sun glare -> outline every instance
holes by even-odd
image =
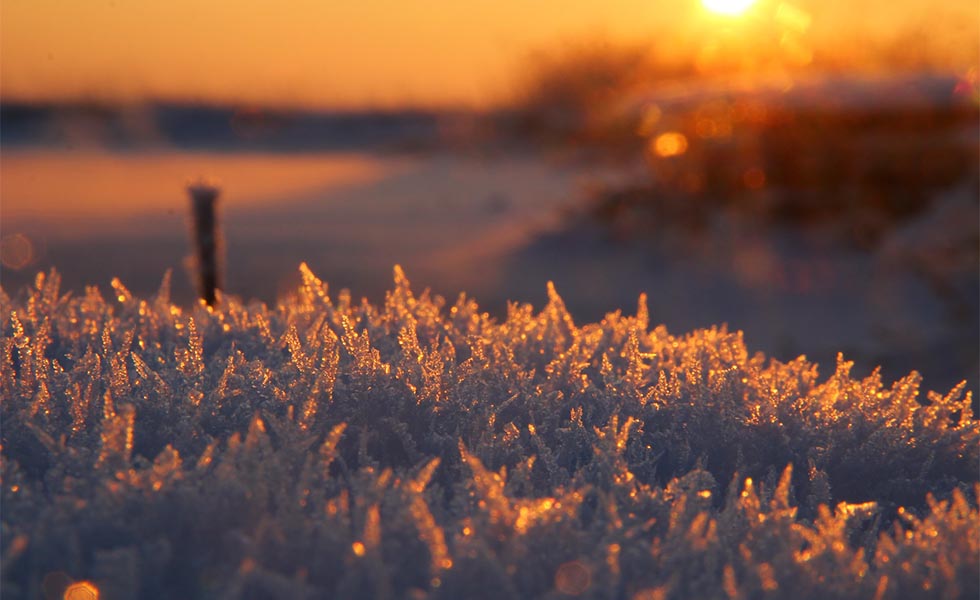
[[[755,0],[701,0],[704,7],[708,10],[714,13],[730,16],[737,16],[742,14],[754,4]]]

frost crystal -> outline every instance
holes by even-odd
[[[630,598],[976,598],[980,579],[980,519],[977,508],[980,429],[964,384],[946,394],[920,393],[917,373],[885,387],[878,373],[856,380],[843,356],[825,380],[804,357],[784,364],[746,351],[741,334],[719,327],[676,336],[652,322],[643,296],[634,317],[611,313],[598,323],[575,323],[552,284],[544,310],[513,303],[499,322],[463,295],[453,306],[427,293],[415,294],[401,268],[382,306],[354,302],[345,290],[332,299],[328,287],[304,264],[296,295],[272,308],[222,295],[217,307],[171,305],[168,274],[154,299],[138,300],[116,279],[109,302],[94,287],[77,297],[60,294],[58,274],[43,275],[12,299],[1,291],[0,388],[2,395],[2,585],[10,597],[41,598],[66,574],[60,591],[91,588],[107,598]]]

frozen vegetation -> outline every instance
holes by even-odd
[[[980,518],[977,507],[980,428],[963,385],[947,394],[920,394],[917,373],[888,385],[877,374],[854,380],[843,357],[825,373],[802,357],[786,364],[747,351],[740,333],[718,328],[676,335],[654,325],[641,296],[636,316],[611,313],[599,323],[575,324],[551,285],[548,306],[511,305],[504,320],[493,320],[466,296],[451,305],[427,293],[414,294],[400,268],[382,306],[353,302],[346,290],[334,295],[304,266],[296,295],[272,308],[223,296],[217,309],[172,305],[167,278],[155,298],[137,299],[117,280],[107,301],[95,287],[78,296],[60,295],[58,274],[39,275],[35,287],[0,297],[2,308],[2,565],[4,598],[60,598],[70,580],[87,581],[105,598],[598,598],[644,600],[675,598],[976,598],[980,592]]]

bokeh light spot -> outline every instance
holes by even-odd
[[[746,187],[751,190],[758,190],[764,188],[766,183],[766,176],[764,171],[756,166],[747,170],[743,175],[743,181]]]
[[[652,103],[645,107],[637,129],[638,136],[649,137],[653,135],[656,127],[663,115],[662,111],[658,105]]]
[[[581,595],[589,588],[591,581],[591,574],[588,568],[579,561],[571,561],[561,565],[556,572],[555,579],[555,586],[556,590],[563,594],[575,596]]]
[[[73,583],[66,588],[64,595],[64,600],[98,600],[99,596],[98,588],[92,583],[85,581]]]
[[[24,234],[20,233],[16,233],[3,237],[0,241],[0,262],[2,262],[3,266],[14,270],[19,270],[28,266],[34,262],[35,256],[34,246],[30,239]]]
[[[672,131],[661,134],[654,140],[653,149],[656,154],[661,157],[670,157],[684,154],[688,148],[688,139],[681,133]]]
[[[656,588],[649,588],[638,591],[632,598],[632,600],[666,600],[667,596],[667,591],[666,587],[658,587]]]

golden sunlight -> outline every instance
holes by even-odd
[[[708,10],[714,13],[730,16],[737,16],[742,14],[754,4],[756,0],[702,0],[702,5]]]

